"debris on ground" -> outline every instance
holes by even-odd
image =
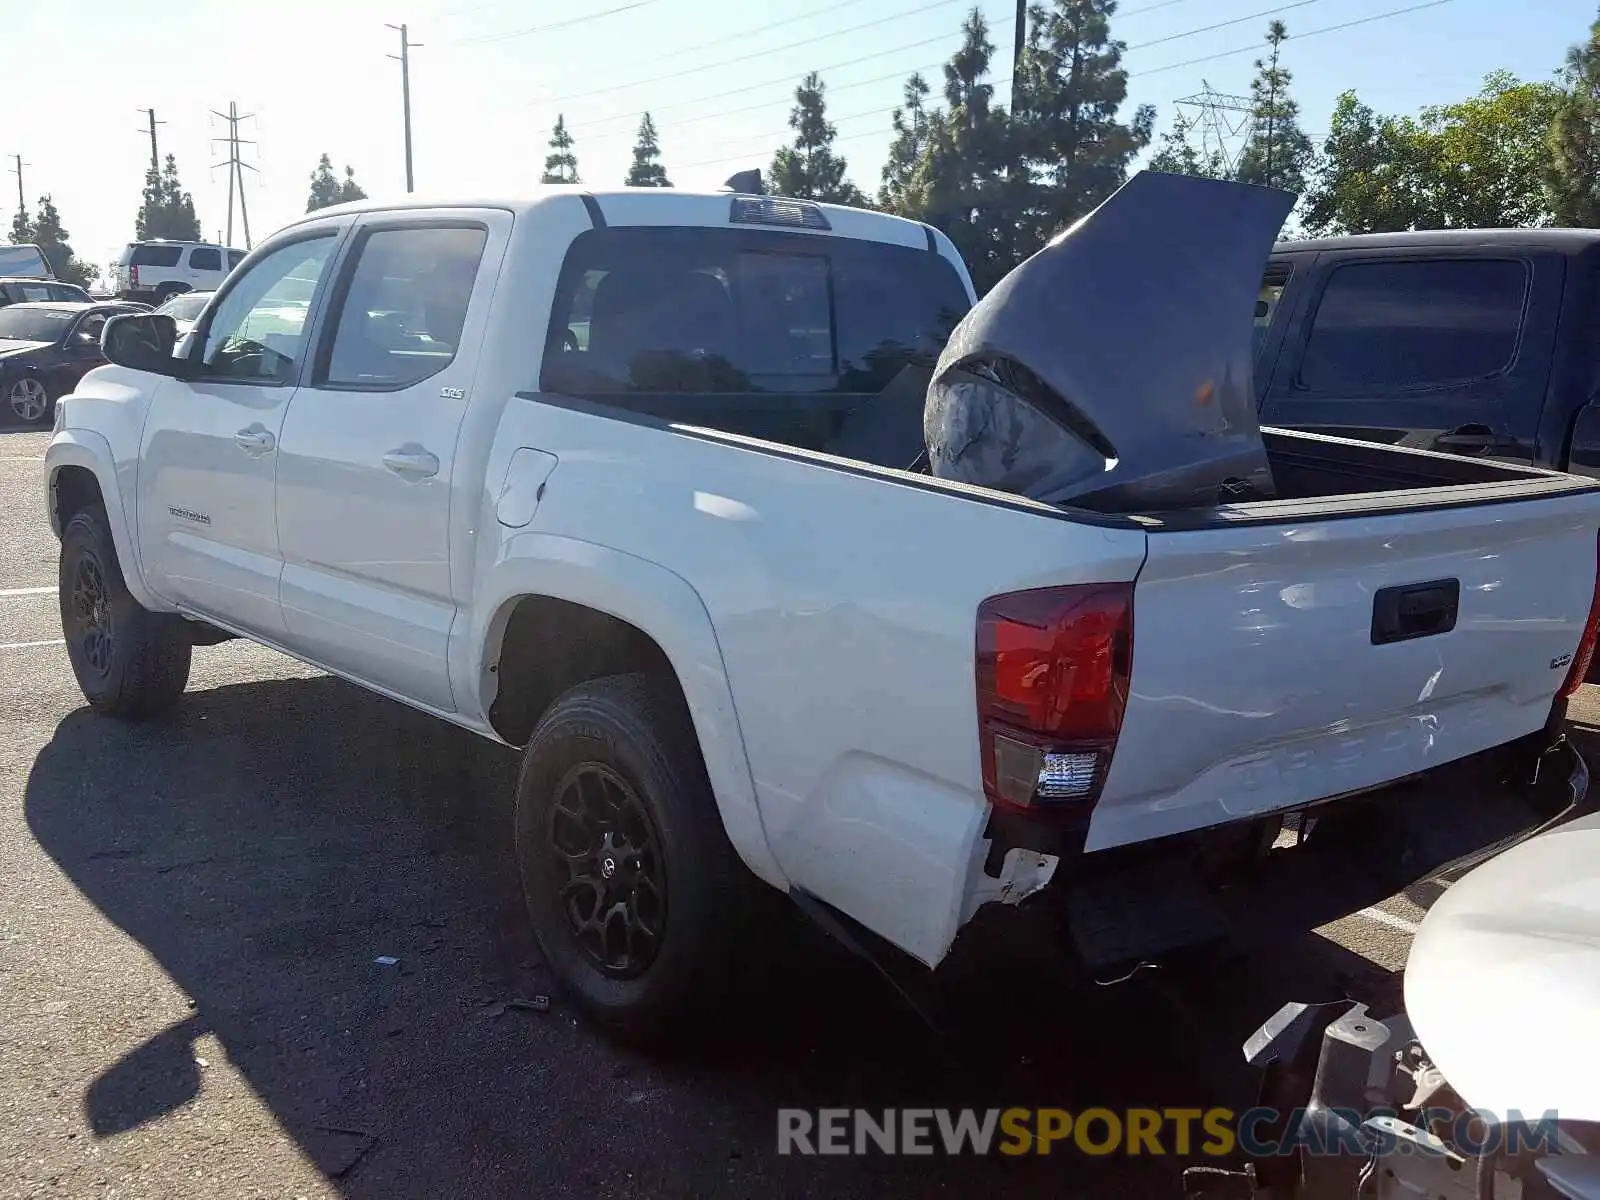
[[[400,961],[397,957],[386,955],[380,955],[374,959],[374,964],[382,966],[391,967],[398,966]]]
[[[550,1007],[550,996],[543,994],[536,994],[530,998],[526,999],[519,998],[507,1001],[506,1007],[539,1012],[547,1012]]]

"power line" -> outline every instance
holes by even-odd
[[[1267,10],[1166,36],[1142,43],[1125,47],[1127,51],[1142,49],[1252,21],[1322,2],[1322,0],[1296,0],[1292,3],[1286,4]]]
[[[1425,2],[1315,29],[1291,36],[1290,41],[1298,41],[1416,12],[1439,7],[1455,0],[1427,0]],[[1259,44],[1253,44],[1128,74],[1130,79],[1201,64],[1219,59],[1259,51]],[[685,170],[731,162],[743,155],[736,152],[725,157],[677,165],[675,170]],[[841,121],[891,113],[904,105],[897,104],[872,112],[863,112],[837,119]],[[849,141],[883,134],[879,129],[838,137],[835,141]],[[789,130],[785,129],[764,135],[753,135],[750,142],[765,141],[786,136]],[[1009,82],[1009,78],[993,81],[991,86],[998,88]]]
[[[692,68],[688,68],[656,76],[557,97],[547,97],[531,102],[537,104],[559,103],[564,106],[572,101],[662,82],[742,63],[784,51],[810,45],[918,15],[931,10],[967,2],[967,0],[935,0],[930,4],[923,4],[854,26],[779,46]],[[945,40],[951,36],[945,32],[932,40]],[[904,45],[896,49],[910,48]]]
[[[641,117],[647,110],[653,114],[674,109],[740,95],[774,86],[792,87],[796,76],[791,72],[780,77],[686,100],[635,111],[596,118],[590,125]],[[950,40],[951,34],[945,33],[919,41],[817,68],[819,74],[841,69],[882,58],[908,50]],[[839,85],[830,84],[828,91],[835,92],[903,76],[902,70],[872,79]],[[1009,15],[992,22],[991,29],[997,29],[1009,24],[1012,19]],[[931,70],[943,64],[933,64],[916,70]],[[725,113],[716,113],[711,116],[725,116]]]
[[[494,43],[539,34],[585,23],[620,13],[637,9],[656,2],[656,0],[634,0],[632,2],[598,12],[586,14],[538,26],[492,34],[452,39],[440,44],[462,45]]]

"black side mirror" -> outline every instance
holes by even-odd
[[[128,313],[108,319],[102,335],[101,346],[106,357],[111,363],[137,370],[173,377],[183,376],[186,362],[172,357],[177,338],[176,322],[170,316],[150,313]]]

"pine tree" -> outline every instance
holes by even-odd
[[[789,126],[796,131],[795,142],[777,151],[770,168],[771,190],[778,195],[864,207],[867,199],[846,177],[847,161],[832,150],[837,129],[825,119],[825,87],[817,71],[805,76],[795,93],[795,105],[789,118]]]
[[[37,214],[31,222],[27,222],[26,237],[16,238],[18,222],[13,223],[13,241],[28,241],[38,244],[56,278],[86,287],[99,275],[98,267],[80,260],[76,257],[68,240],[70,235],[64,227],[51,195],[47,194],[40,198]]]
[[[646,112],[642,118],[633,152],[633,160],[625,180],[625,186],[652,187],[672,187],[660,159],[660,150],[657,131],[650,114]]]
[[[339,202],[343,203],[367,198],[367,193],[355,182],[353,168],[347,164],[345,171],[345,178],[339,186]]]
[[[549,142],[550,152],[546,159],[540,182],[548,184],[575,184],[581,182],[576,156],[573,150],[574,141],[564,122],[564,115],[559,114]]]
[[[334,173],[329,155],[323,152],[310,179],[310,191],[305,211],[309,213],[339,203],[341,199],[339,181]]]
[[[1266,39],[1271,48],[1269,58],[1256,60],[1257,74],[1251,85],[1253,106],[1251,132],[1241,154],[1237,174],[1239,181],[1279,188],[1299,194],[1306,190],[1307,175],[1315,159],[1314,146],[1298,123],[1299,105],[1288,95],[1292,74],[1280,64],[1281,45],[1288,37],[1285,24],[1278,19],[1270,23]]]
[[[1556,224],[1581,227],[1600,227],[1600,17],[1591,27],[1589,42],[1572,47],[1567,54],[1563,83],[1563,98],[1548,135],[1549,160],[1542,174]]]
[[[904,83],[902,107],[894,110],[891,121],[895,133],[882,174],[879,203],[884,209],[907,216],[914,181],[930,140],[932,121],[925,103],[931,89],[920,73],[913,73]]]
[[[979,291],[986,291],[1024,256],[1019,249],[1009,173],[1011,146],[1009,120],[1004,110],[993,105],[993,85],[988,81],[994,49],[983,14],[975,7],[963,22],[961,47],[944,67],[944,97],[949,108],[932,116],[927,146],[914,179],[912,214],[944,231],[960,251]]]
[[[1150,170],[1185,175],[1208,177],[1210,173],[1201,151],[1195,147],[1190,138],[1194,125],[1181,111],[1175,114],[1171,128],[1159,138],[1159,148],[1146,165]]]
[[[1116,0],[1053,0],[1050,7],[1029,10],[1033,19],[1018,88],[1017,152],[1027,167],[1028,182],[1039,185],[1017,199],[1023,204],[1024,235],[1035,247],[1098,205],[1124,182],[1133,159],[1152,140],[1154,108],[1141,104],[1128,124],[1117,119],[1127,96],[1127,71],[1120,65],[1125,44],[1110,37],[1109,23],[1116,10]]]
[[[19,208],[13,217],[10,233],[10,243],[15,244],[32,243],[36,241],[33,225],[25,208]]]
[[[142,204],[136,219],[136,239],[143,240],[162,238],[173,240],[200,240],[200,228],[192,196],[183,189],[179,180],[174,155],[168,154],[161,172],[152,169],[147,171]]]

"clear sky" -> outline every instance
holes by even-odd
[[[161,153],[174,152],[208,238],[221,237],[227,221],[225,124],[209,113],[237,102],[245,121],[246,200],[255,241],[303,211],[310,173],[324,150],[376,197],[402,194],[404,169],[397,34],[385,22],[408,22],[411,38],[415,168],[418,190],[480,194],[514,192],[538,181],[556,113],[565,112],[585,183],[620,184],[642,110],[653,111],[670,177],[680,186],[717,187],[733,170],[765,165],[785,136],[794,85],[807,70],[821,70],[852,178],[874,192],[889,137],[889,117],[906,75],[921,68],[937,90],[970,0],[583,0],[277,0],[269,4],[206,0],[0,0],[7,84],[0,112],[0,155],[22,154],[29,208],[43,191],[52,193],[80,257],[103,265],[130,238],[150,149],[139,108],[156,109]],[[1128,44],[1131,101],[1158,105],[1158,129],[1170,123],[1175,102],[1209,85],[1222,92],[1245,93],[1267,20],[1279,16],[1292,34],[1285,51],[1307,131],[1320,142],[1337,93],[1351,87],[1379,111],[1408,111],[1470,95],[1488,71],[1506,67],[1524,78],[1548,78],[1596,16],[1596,0],[1440,0],[1418,11],[1382,17],[1425,0],[1123,0],[1112,33]],[[1008,78],[1014,0],[980,0],[997,47],[995,79]],[[15,210],[15,178],[6,173],[0,211]],[[245,244],[237,214],[233,244]]]

